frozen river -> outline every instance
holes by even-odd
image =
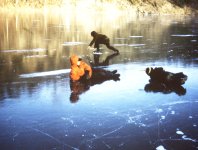
[[[198,18],[168,16],[137,16],[125,13],[115,15],[92,13],[79,13],[71,14],[67,12],[53,12],[11,13],[1,12],[0,25],[0,107],[0,149],[5,150],[124,150],[198,150],[198,81],[197,77],[198,71]],[[90,32],[93,30],[109,35],[112,45],[119,49],[120,54],[110,57],[113,53],[102,45],[103,54],[98,56],[99,62],[105,61],[103,68],[109,70],[117,70],[120,75],[120,81],[109,80],[89,87],[76,87],[77,97],[73,98],[71,88],[69,76],[70,69],[69,57],[73,54],[80,55],[86,62],[88,57],[94,61],[94,57],[91,50],[86,50],[91,39]],[[178,90],[165,92],[146,88],[150,78],[145,73],[145,67],[162,67],[169,72],[182,72],[188,76],[186,83]]]

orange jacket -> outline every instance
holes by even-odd
[[[84,75],[86,70],[89,72],[89,76],[91,79],[92,74],[92,70],[90,66],[86,63],[82,61],[80,61],[80,65],[77,65],[77,64],[79,57],[75,55],[74,55],[70,57],[71,69],[70,75],[70,79],[73,81],[76,81],[80,79],[80,77]]]

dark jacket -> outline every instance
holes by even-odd
[[[109,39],[106,35],[97,33],[98,32],[94,32],[94,34],[92,34],[93,39],[90,43],[89,46],[91,46],[96,42],[99,44],[106,44],[107,43]]]
[[[161,67],[155,67],[157,68],[148,67],[150,68],[146,68],[146,72],[149,77],[150,75],[150,82],[156,82],[163,83],[167,85],[180,85],[184,84],[187,79],[187,76],[182,73],[183,72],[175,73],[174,73],[166,71]]]

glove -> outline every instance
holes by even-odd
[[[90,46],[88,46],[87,50],[93,50],[93,51],[97,50],[97,48],[93,48]]]
[[[87,50],[91,50],[91,46],[88,46]]]

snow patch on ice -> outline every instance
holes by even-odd
[[[129,44],[128,46],[132,47],[145,46],[145,44]]]
[[[194,117],[190,116],[189,115],[189,119],[192,119]]]
[[[127,46],[129,44],[113,44],[113,46]]]
[[[184,133],[183,132],[178,130],[178,131],[175,132],[179,135],[184,135]]]
[[[161,145],[157,147],[156,150],[167,150]]]
[[[61,45],[66,46],[72,46],[85,44],[87,43],[81,42],[65,42]]]
[[[26,74],[22,74],[18,76],[21,78],[31,78],[38,77],[47,76],[58,75],[68,73],[70,72],[70,69],[63,69],[61,70],[50,71],[44,72],[38,72]]]
[[[197,42],[197,40],[191,40],[191,42]]]
[[[161,109],[156,109],[155,113],[156,111],[156,113],[160,113],[164,111]]]
[[[175,113],[175,111],[171,111],[171,114],[174,115]]]
[[[131,38],[143,38],[143,36],[128,36]]]
[[[175,105],[180,104],[189,103],[191,101],[175,101],[177,102],[167,103],[168,104],[163,104],[164,106],[171,105]]]
[[[185,135],[184,136],[183,134],[182,139],[194,142],[198,141],[197,140],[189,138]]]
[[[166,116],[161,116],[161,120],[162,118],[164,121],[165,117]]]
[[[170,36],[177,37],[191,37],[198,36],[198,35],[188,34],[182,34],[184,35],[180,34],[175,34]]]
[[[47,55],[33,55],[29,56],[25,56],[25,58],[40,58],[47,57]]]

